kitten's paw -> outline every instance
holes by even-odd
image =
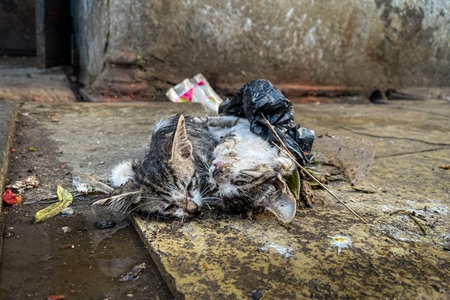
[[[134,167],[136,166],[136,162],[132,160],[128,160],[130,161],[125,161],[120,163],[114,167],[112,171],[111,178],[112,186],[116,188],[119,187],[124,184],[129,180],[135,181],[135,176]]]

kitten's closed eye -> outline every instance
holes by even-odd
[[[191,190],[193,186],[193,180],[192,182],[191,180],[187,186],[187,191]]]
[[[232,183],[238,186],[242,186],[247,184],[247,182],[242,180],[239,180],[235,181]]]

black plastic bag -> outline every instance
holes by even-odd
[[[269,127],[263,117],[264,116],[274,128],[281,139],[286,146],[295,157],[298,163],[304,166],[310,161],[310,154],[314,139],[314,131],[307,128],[300,127],[300,125],[294,125],[294,112],[293,107],[289,100],[275,87],[267,80],[259,79],[247,83],[234,95],[232,99],[226,99],[219,107],[219,114],[231,115],[248,119],[250,123],[250,130],[265,140],[272,141],[281,146],[278,139]]]

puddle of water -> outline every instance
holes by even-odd
[[[49,205],[48,200],[55,198],[56,182],[71,190],[72,177],[69,168],[64,168],[68,161],[61,157],[64,150],[58,150],[54,141],[49,139],[49,133],[36,124],[39,117],[44,124],[48,119],[48,114],[31,114],[29,118],[22,116],[17,124],[13,146],[17,150],[10,158],[7,184],[35,174],[41,183],[38,187],[24,191],[22,203],[16,206],[3,208],[4,214],[5,234],[10,237],[0,237],[4,239],[0,273],[0,299],[46,299],[50,295],[63,294],[66,298],[89,299],[126,299],[132,297],[136,299],[174,299],[169,290],[152,261],[144,244],[133,227],[122,222],[115,229],[101,230],[95,227],[96,221],[110,217],[101,215],[102,211],[94,210],[91,205],[96,196],[76,197],[70,206],[77,213],[71,217],[56,216],[38,224],[32,224],[34,214],[39,210]],[[120,276],[130,271],[132,267],[145,262],[147,267],[135,281],[119,282]],[[90,156],[91,150],[86,153],[78,151],[79,157]],[[27,151],[31,146],[38,150],[34,152]],[[39,203],[44,198],[47,203]]]
[[[5,233],[10,237],[4,237],[4,244],[2,262],[0,273],[0,293],[3,299],[46,299],[49,295],[62,294],[67,298],[90,299],[124,299],[132,297],[136,299],[174,299],[152,261],[145,247],[132,225],[120,223],[125,226],[114,233],[115,229],[107,231],[96,229],[95,224],[98,217],[88,204],[78,204],[74,201],[77,214],[72,217],[66,217],[56,216],[46,221],[36,224],[32,224],[32,215],[25,217],[28,213],[24,208],[5,208]],[[144,262],[147,267],[135,281],[121,282],[117,281],[121,275],[127,273],[134,266]]]

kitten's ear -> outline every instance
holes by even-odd
[[[193,150],[191,142],[188,139],[185,126],[185,120],[183,115],[180,115],[177,121],[177,123],[173,134],[171,154],[171,160],[182,158],[185,159],[192,158],[192,152]]]
[[[273,184],[278,192],[277,198],[270,199],[266,205],[266,208],[270,211],[275,214],[278,219],[286,223],[291,222],[295,215],[296,211],[296,200],[290,191],[287,185],[282,179],[276,178]]]

